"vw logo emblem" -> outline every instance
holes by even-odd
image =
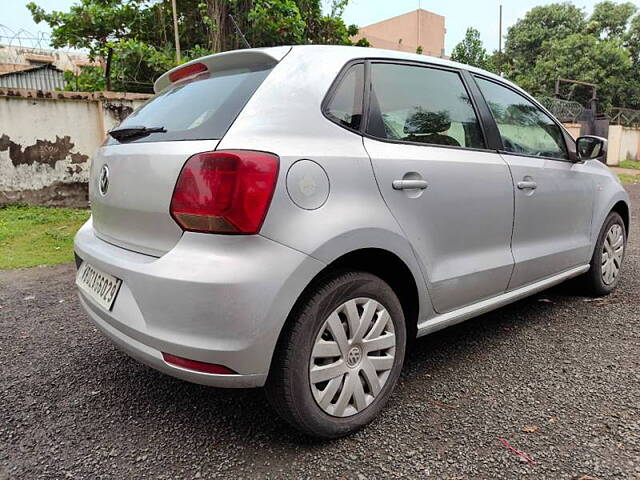
[[[100,192],[103,197],[107,193],[109,186],[109,170],[106,164],[101,167],[101,169],[98,181],[98,187]]]
[[[359,364],[362,356],[362,352],[360,348],[358,346],[354,346],[348,351],[346,362],[348,366],[353,368]]]

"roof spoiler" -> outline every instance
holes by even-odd
[[[279,47],[236,50],[211,55],[199,58],[178,66],[161,75],[154,83],[154,93],[159,93],[169,87],[172,83],[176,83],[185,78],[189,78],[204,71],[221,71],[250,66],[275,66],[292,48],[291,46]],[[187,75],[181,75],[180,72],[185,72]],[[172,79],[178,79],[173,82]]]

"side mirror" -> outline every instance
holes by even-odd
[[[597,159],[606,164],[607,143],[607,139],[596,136],[588,135],[580,137],[576,140],[577,157],[578,161],[583,161]]]

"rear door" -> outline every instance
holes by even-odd
[[[523,95],[506,85],[477,76],[476,81],[495,119],[503,145],[501,153],[512,172],[515,195],[515,216],[512,246],[516,266],[508,289],[513,289],[575,267],[588,263],[591,251],[590,238],[593,204],[593,180],[583,164],[570,161],[568,147],[563,131],[550,116]]]
[[[444,312],[505,292],[513,267],[513,260],[510,248],[513,217],[513,190],[509,169],[500,155],[488,148],[474,105],[459,71],[422,65],[372,61],[370,65],[370,107],[364,144],[371,158],[379,188],[388,206],[409,239],[422,265],[434,307],[439,312]]]

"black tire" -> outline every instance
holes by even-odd
[[[398,380],[404,359],[406,343],[406,326],[400,302],[390,286],[378,277],[365,272],[336,272],[317,283],[312,290],[298,303],[279,342],[275,353],[266,387],[267,398],[277,413],[293,427],[310,436],[329,439],[351,434],[370,422],[378,415],[388,400]],[[316,402],[313,396],[309,371],[310,360],[315,340],[329,315],[346,301],[362,297],[373,299],[384,307],[390,315],[395,335],[395,353],[392,367],[384,385],[373,401],[359,412],[347,417],[336,417],[325,412]]]
[[[620,272],[612,282],[608,284],[604,281],[602,269],[602,254],[606,237],[612,226],[618,224],[622,229],[624,249],[622,259],[623,262],[626,249],[627,235],[624,222],[621,216],[615,212],[611,212],[607,217],[599,234],[590,264],[590,269],[582,278],[582,284],[588,295],[597,297],[609,295],[616,287],[620,278]]]

